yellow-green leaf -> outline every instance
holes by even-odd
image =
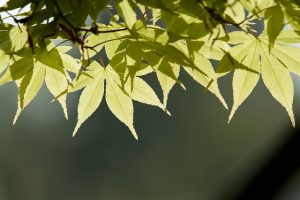
[[[159,71],[157,71],[156,74],[160,84],[161,88],[163,92],[163,104],[165,108],[167,105],[168,97],[171,90],[176,83],[177,82],[168,76],[164,74]],[[172,67],[173,65],[172,69],[174,73],[176,78],[178,78],[179,77],[180,69],[178,65],[177,68],[175,64],[171,64]]]
[[[104,69],[98,71],[95,75],[95,79],[89,84],[84,89],[80,97],[78,107],[78,120],[75,128],[73,132],[73,136],[75,135],[82,123],[92,115],[96,110],[99,106],[102,100],[104,92],[104,79],[105,81]]]
[[[133,88],[131,90],[130,84],[126,84],[126,91],[133,100],[146,104],[156,106],[164,110],[166,109],[160,101],[156,94],[153,90],[143,79],[136,77],[134,80],[133,84]]]
[[[15,123],[22,110],[28,105],[37,94],[41,87],[44,81],[46,69],[42,63],[36,62],[34,67],[32,73],[33,74],[29,73],[22,79],[19,89],[19,96],[18,109],[14,119],[14,123]]]
[[[240,61],[242,65],[244,65],[248,67],[248,69],[246,69],[242,67],[240,68],[236,68],[234,74],[232,83],[233,89],[233,99],[234,101],[233,106],[231,112],[229,116],[229,121],[231,120],[234,114],[237,109],[251,93],[257,84],[258,81],[260,76],[260,60],[259,56],[260,54],[259,47],[257,47],[257,42],[253,43],[249,46],[248,53],[247,57],[241,61]],[[250,68],[252,71],[249,70]],[[257,73],[254,72],[256,71]]]
[[[28,34],[25,26],[21,26],[19,27],[14,27],[9,31],[9,35],[11,44],[11,48],[13,51],[17,51],[21,49],[26,45],[28,38]]]
[[[273,55],[277,58],[273,58],[279,60],[280,62],[292,72],[298,74],[296,75],[300,76],[300,48],[294,46],[282,45],[275,44],[273,49],[272,47],[271,51],[272,55]]]
[[[221,94],[217,83],[216,75],[212,66],[210,62],[200,54],[196,53],[195,56],[195,63],[197,67],[201,70],[203,69],[207,75],[207,76],[204,75],[198,71],[190,68],[184,67],[184,68],[191,77],[200,84],[206,88],[216,96],[227,110],[228,107],[227,104]]]
[[[295,126],[295,122],[293,110],[293,104],[294,88],[292,79],[288,70],[285,66],[281,64],[278,60],[273,58],[268,55],[268,50],[266,46],[265,45],[261,45],[262,52],[261,57],[262,66],[261,70],[262,76],[264,83],[272,95],[278,102],[282,104],[287,111],[293,125],[294,126]]]
[[[131,4],[131,1],[129,0],[116,0],[115,5],[116,3],[116,8],[119,14],[125,22],[128,28],[131,30],[136,21],[136,13]]]
[[[63,91],[67,89],[68,85],[68,83],[67,79],[63,74],[56,70],[52,68],[45,66],[46,69],[45,82],[47,86],[47,87],[53,96],[55,97],[62,93]],[[62,95],[57,99],[58,101],[61,105],[63,109],[64,114],[66,119],[68,119],[68,115],[66,103],[66,95]]]
[[[0,73],[1,73],[6,69],[10,62],[10,56],[8,55],[0,55]]]
[[[116,76],[113,71],[112,73],[110,68],[105,70],[106,80],[106,101],[109,108],[114,115],[129,128],[135,139],[138,139],[138,137],[133,124],[133,104],[131,98],[126,94],[124,92],[116,81]]]
[[[30,58],[23,58],[14,62],[5,72],[1,77],[0,80],[0,85],[2,85],[11,81],[20,79],[30,71],[33,67],[33,59],[29,57]]]

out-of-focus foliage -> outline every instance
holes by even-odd
[[[169,93],[175,84],[186,89],[180,79],[180,71],[184,70],[197,82],[217,97],[227,110],[227,105],[218,87],[218,79],[232,72],[234,73],[232,82],[234,102],[229,117],[230,121],[237,109],[251,93],[261,77],[265,85],[274,98],[286,109],[293,125],[295,125],[293,110],[294,85],[291,76],[291,72],[300,75],[300,49],[293,45],[300,42],[300,3],[295,0],[226,0],[119,0],[111,1],[83,0],[10,0],[0,8],[0,13],[6,13],[7,17],[1,17],[0,22],[0,86],[14,80],[19,90],[18,107],[14,123],[23,109],[34,99],[44,82],[56,101],[60,103],[66,118],[68,118],[66,101],[68,93],[82,91],[78,106],[78,122],[73,133],[77,132],[82,123],[96,111],[104,98],[112,113],[122,122],[126,124],[136,139],[138,138],[133,121],[133,100],[158,107],[168,114],[167,103]],[[163,92],[162,102],[153,90],[142,77],[151,73],[155,73]],[[101,12],[109,13],[111,17],[108,24],[98,23],[97,19]],[[69,56],[69,49],[79,49],[80,57]],[[255,23],[263,23],[265,28],[262,32],[255,29]],[[13,15],[9,12],[18,8],[18,13]],[[214,68],[211,62],[218,62],[218,67]],[[22,11],[25,6],[30,6],[29,11]],[[283,29],[288,23],[291,29]]]

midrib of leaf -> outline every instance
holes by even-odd
[[[34,79],[31,79],[29,87],[27,87],[26,92],[28,91],[32,91],[30,90],[35,87],[37,86],[34,84],[32,84],[32,82],[36,82],[35,81],[38,77],[40,73],[41,70],[44,70],[43,66],[40,66],[37,73],[36,74],[33,78]],[[27,104],[28,105],[29,102],[26,102],[24,97],[24,108]],[[29,94],[28,92],[26,96],[29,96],[30,93],[30,97],[31,96],[30,92]]]
[[[119,99],[120,98],[116,98],[117,101],[119,105],[120,108],[121,106],[121,110],[123,114],[126,118],[127,122],[128,122],[128,118],[126,113],[123,108],[122,104]],[[111,82],[109,75],[105,76],[108,78],[106,79],[109,83],[111,86],[111,88],[113,92],[115,97],[117,97],[117,95],[116,90],[115,92],[113,85],[112,87],[112,83],[113,79]],[[105,70],[106,74],[109,73],[107,70]],[[129,119],[130,122],[132,120],[130,119]]]
[[[237,102],[234,102],[234,103],[233,107],[229,116],[228,122],[230,122],[233,116],[237,109],[243,102],[240,102],[241,94],[241,93],[240,91],[237,97]],[[255,57],[255,55],[257,47],[257,42],[256,42],[254,50],[252,56],[249,66],[249,67],[252,66],[254,57]],[[246,75],[245,79],[243,79],[242,86],[241,88],[244,88],[245,86],[245,84],[249,78],[249,76],[251,72],[247,72]],[[242,89],[241,90],[242,92]]]
[[[282,87],[282,85],[281,85],[279,80],[273,68],[274,67],[270,67],[273,75],[275,78],[279,86],[282,93],[285,94],[284,89]],[[261,48],[265,55],[265,57],[268,62],[269,66],[272,66],[267,53],[265,51],[261,45]],[[287,104],[288,102],[288,101],[284,95],[284,99]]]
[[[100,77],[100,78],[97,79],[97,84],[95,85],[97,85],[93,91],[93,93],[92,98],[90,98],[86,107],[91,107],[88,105],[92,105],[92,103],[96,97],[95,98],[96,94],[96,91],[99,91],[100,83],[101,82],[104,75],[104,73],[103,71]],[[87,110],[85,108],[84,115],[86,115]],[[91,83],[88,85],[92,85],[94,83]]]
[[[257,43],[256,42],[255,48],[252,55],[251,61],[249,65],[249,67],[252,66],[254,57],[256,52],[257,47]],[[249,72],[248,74],[247,72],[246,77],[243,82],[242,87],[243,88],[244,88],[246,80],[247,80],[248,77],[249,79]],[[239,100],[240,96],[240,94],[238,98]]]
[[[232,55],[232,57],[236,58],[236,60],[240,62],[241,60],[239,59],[243,59],[241,57],[244,53],[248,51],[252,44],[255,40],[251,41],[250,41],[247,43],[246,44],[242,51],[241,51],[237,54],[236,55]],[[244,44],[240,44],[236,46],[242,45]]]

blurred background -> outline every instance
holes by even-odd
[[[41,90],[37,98],[25,109],[16,125],[12,125],[17,103],[17,92],[15,84],[0,86],[0,200],[39,200],[68,199],[77,200],[86,199],[137,200],[141,199],[150,200],[198,200],[234,199],[257,173],[262,169],[295,132],[284,109],[274,100],[261,83],[237,113],[231,123],[227,124],[228,111],[224,109],[215,97],[209,93],[205,93],[203,88],[182,73],[182,79],[188,89],[185,93],[180,87],[175,87],[170,96],[169,109],[172,113],[172,118],[156,108],[135,103],[135,125],[140,137],[140,141],[135,141],[126,127],[113,116],[108,109],[106,103],[102,102],[100,108],[81,128],[75,138],[71,136],[76,120],[76,108],[78,101],[78,94],[69,95],[68,104],[70,118],[68,122],[64,119],[62,111],[57,103],[50,103],[52,97],[45,88]],[[300,199],[300,171],[292,176],[276,193],[276,199]],[[220,82],[225,97],[231,102],[230,76]],[[300,98],[299,89],[296,89],[295,104],[296,118],[299,126],[299,108]],[[159,91],[157,81],[151,76],[146,79]]]

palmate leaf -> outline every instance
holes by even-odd
[[[0,79],[0,83],[6,83],[15,80],[21,80],[18,85],[19,85],[19,89],[18,108],[17,113],[15,117],[14,122],[15,123],[22,110],[29,104],[36,95],[40,89],[44,81],[51,94],[55,97],[65,90],[68,86],[68,81],[60,55],[56,49],[53,49],[49,51],[46,49],[33,56],[33,55],[20,59],[12,64],[3,75]],[[66,119],[68,118],[66,103],[66,95],[61,95],[57,100],[61,105],[63,109]]]
[[[283,46],[275,43],[275,45],[268,50],[270,46],[269,42],[264,33],[257,39],[250,34],[247,41],[240,41],[241,44],[234,46],[229,52],[229,58],[224,56],[219,65],[219,74],[225,74],[233,69],[235,69],[233,81],[234,103],[229,119],[230,120],[237,109],[250,94],[256,85],[259,79],[259,74],[261,74],[263,81],[265,85],[272,95],[287,111],[290,117],[292,124],[295,125],[295,121],[292,108],[294,91],[293,84],[290,74],[289,68],[295,68],[295,60],[290,58],[282,53],[286,47],[288,51],[291,46]],[[283,64],[280,59],[287,60],[293,60],[284,64]],[[288,34],[285,34],[285,40],[288,41]],[[238,33],[232,33],[235,38]],[[291,34],[293,40],[293,34]]]
[[[120,81],[119,77],[111,67],[104,68],[99,64],[93,61],[87,70],[91,70],[88,76],[84,74],[80,76],[78,80],[72,84],[74,89],[73,91],[82,88],[84,88],[79,100],[78,109],[78,121],[73,133],[73,137],[74,136],[83,122],[92,115],[92,113],[96,111],[100,104],[102,100],[104,93],[104,82],[106,82],[105,93],[106,93],[105,98],[108,106],[112,113],[121,121],[126,124],[136,139],[137,139],[137,135],[133,125],[133,106],[131,98],[121,89],[120,85]],[[134,95],[138,97],[140,95],[136,94]]]
[[[169,94],[176,83],[185,89],[180,76],[182,69],[206,90],[215,95],[226,109],[227,105],[219,89],[218,79],[234,70],[232,83],[233,93],[233,103],[229,118],[229,122],[238,109],[253,91],[260,78],[270,93],[287,111],[294,126],[293,102],[294,88],[290,73],[300,74],[300,50],[295,44],[300,43],[300,4],[298,0],[189,0],[117,0],[113,1],[79,0],[70,1],[46,0],[9,0],[0,10],[6,12],[18,8],[18,14],[7,13],[7,17],[0,17],[0,85],[16,81],[19,90],[18,99],[18,108],[14,123],[25,107],[35,98],[43,83],[62,107],[66,118],[68,119],[66,101],[68,93],[82,90],[78,106],[78,119],[73,135],[77,132],[80,127],[99,107],[104,96],[109,109],[115,116],[129,128],[133,135],[137,138],[133,117],[134,112],[133,101],[155,106],[170,114],[166,108]],[[163,101],[142,77],[150,72],[155,74],[162,90]],[[24,5],[29,5],[29,11],[23,11]],[[81,55],[71,56],[75,49]],[[259,24],[264,25],[262,34]],[[287,24],[292,30],[285,30]],[[215,70],[215,63],[219,63]]]
[[[133,124],[133,100],[146,104],[159,107],[164,110],[169,114],[165,107],[161,102],[151,87],[142,79],[137,77],[135,78],[133,88],[128,81],[123,89],[118,75],[110,66],[104,68],[94,61],[87,69],[89,71],[87,75],[83,74],[79,79],[72,84],[73,90],[71,88],[70,92],[84,88],[81,94],[78,106],[78,121],[73,133],[75,135],[82,123],[94,113],[101,103],[104,92],[104,83],[106,83],[105,92],[105,97],[108,107],[115,116],[129,128],[135,138],[138,139],[138,137]]]

